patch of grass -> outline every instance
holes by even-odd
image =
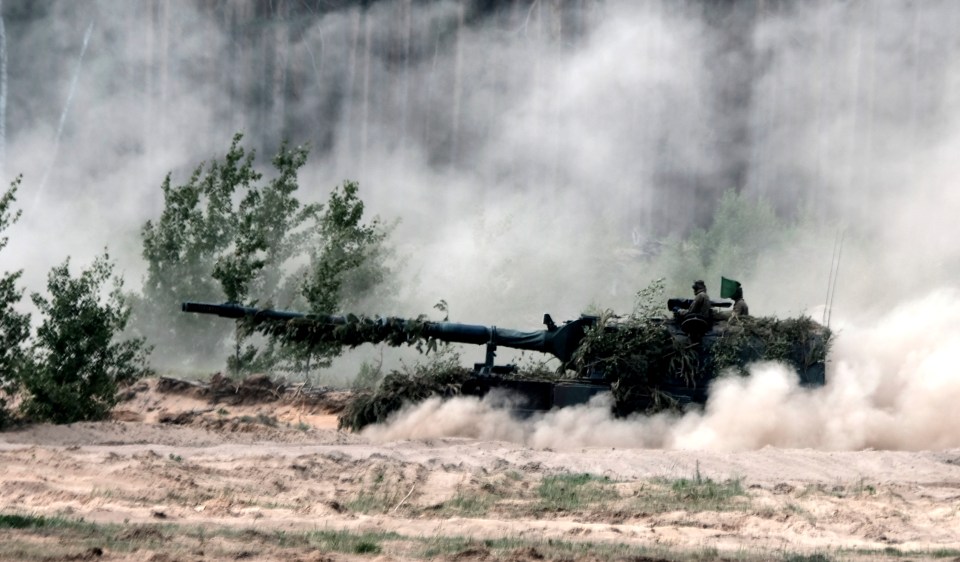
[[[82,520],[19,514],[0,514],[0,529],[7,529],[0,544],[0,559],[43,561],[54,559],[80,559],[95,548],[118,553],[136,553],[138,559],[149,559],[154,552],[178,559],[199,549],[212,558],[231,559],[241,555],[252,560],[267,551],[251,550],[257,545],[283,550],[275,554],[277,558],[289,559],[305,557],[317,551],[341,553],[348,556],[382,555],[404,560],[456,559],[519,560],[589,560],[595,562],[621,562],[625,560],[706,562],[720,560],[736,560],[740,562],[766,562],[773,560],[788,562],[819,562],[887,558],[954,558],[960,555],[957,549],[926,551],[901,551],[894,548],[806,554],[764,550],[721,551],[712,547],[689,549],[654,544],[642,545],[612,542],[590,542],[538,539],[510,536],[485,540],[455,535],[434,534],[425,536],[411,536],[388,532],[362,532],[327,530],[303,531],[274,531],[226,526],[160,524],[132,525],[86,523]]]
[[[267,415],[262,413],[260,413],[255,416],[248,415],[244,415],[237,418],[241,423],[252,424],[259,424],[271,427],[279,427],[279,422],[276,417]]]
[[[260,424],[265,425],[271,427],[278,427],[278,421],[276,417],[261,413],[257,415],[257,420]]]
[[[853,487],[852,493],[858,497],[867,495],[871,496],[876,494],[876,489],[873,485],[866,483],[865,478],[861,477],[857,484]]]
[[[14,529],[37,528],[50,527],[55,526],[60,527],[64,525],[65,521],[58,518],[50,519],[42,516],[11,514],[0,514],[0,529]]]
[[[842,498],[872,496],[877,494],[877,489],[874,485],[867,483],[865,478],[860,478],[857,482],[845,485],[839,482],[829,486],[822,483],[818,483],[805,487],[798,496],[801,498],[813,495],[823,495],[843,499]]]
[[[679,478],[675,479],[657,478],[652,480],[653,488],[641,488],[637,495],[642,510],[655,512],[676,511],[696,512],[701,511],[727,511],[732,509],[745,507],[747,495],[743,487],[741,478],[734,478],[719,482],[701,474],[698,462],[694,475],[690,478]]]
[[[609,478],[582,473],[580,474],[563,474],[544,477],[537,491],[540,501],[541,508],[549,510],[576,511],[590,504],[604,501],[618,499],[618,492],[612,487],[613,483]]]
[[[352,552],[358,554],[378,554],[382,551],[379,543],[375,543],[366,541],[361,541],[356,543],[353,547]]]
[[[797,516],[805,520],[812,525],[816,523],[816,518],[811,512],[799,505],[794,503],[788,503],[783,510],[788,514]]]
[[[412,554],[418,559],[445,559],[534,560],[588,560],[600,562],[609,562],[631,560],[657,562],[682,561],[713,562],[722,558],[718,549],[708,547],[694,550],[681,550],[658,546],[641,546],[607,542],[571,542],[553,539],[534,540],[511,537],[484,540],[453,536],[436,536],[425,540],[421,551]],[[738,556],[736,560],[760,561],[769,562],[769,556]]]
[[[345,503],[343,507],[350,511],[366,514],[373,513],[384,513],[394,506],[399,500],[393,501],[395,496],[377,491],[372,492],[360,491],[355,498]]]
[[[425,559],[434,559],[467,552],[472,550],[481,551],[481,549],[486,550],[481,541],[470,539],[463,537],[450,537],[438,535],[434,535],[425,541],[421,549],[415,554],[416,558]]]
[[[943,548],[927,550],[905,550],[891,546],[880,549],[853,549],[846,551],[859,557],[869,557],[870,559],[885,558],[901,558],[912,559],[916,558],[925,559],[960,559],[960,549],[952,548]]]
[[[343,507],[350,511],[361,513],[385,513],[398,504],[405,494],[400,490],[404,485],[399,482],[391,482],[392,486],[387,486],[387,476],[383,468],[379,466],[367,480],[367,486],[357,492],[353,499],[344,503]]]
[[[382,542],[389,540],[400,540],[401,536],[391,532],[377,533],[367,532],[358,534],[345,531],[315,531],[308,534],[309,544],[326,550],[354,554],[378,554],[382,552]]]
[[[696,503],[721,503],[733,497],[744,495],[741,479],[732,479],[722,482],[718,482],[708,478],[703,478],[698,475],[695,479],[679,478],[670,483],[671,489],[679,499]]]
[[[176,455],[172,453],[169,454],[169,459],[175,462],[179,463],[183,461],[182,457],[180,455]]]
[[[782,562],[831,562],[834,560],[822,553],[816,553],[814,554],[787,554],[782,558]]]
[[[91,495],[104,498],[113,498],[117,497],[117,491],[113,489],[107,488],[102,488],[96,487],[92,489]]]
[[[506,478],[516,481],[521,481],[525,478],[522,472],[515,470],[510,470],[505,473]]]
[[[442,503],[439,510],[443,513],[465,516],[478,516],[485,515],[496,502],[498,498],[494,495],[488,493],[466,494],[459,492],[454,498]]]

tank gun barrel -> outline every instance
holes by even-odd
[[[584,317],[557,327],[547,314],[544,319],[547,330],[524,331],[481,325],[457,323],[444,321],[440,322],[411,320],[389,317],[375,320],[381,326],[411,327],[415,325],[423,336],[446,342],[488,346],[488,354],[500,346],[522,350],[535,351],[552,354],[565,363],[571,359],[584,334],[585,327],[593,323],[592,317]],[[318,315],[243,306],[235,303],[218,304],[194,302],[185,302],[180,306],[183,312],[215,315],[226,318],[237,319],[247,318],[256,323],[274,321],[303,320],[310,323],[334,327],[349,323],[349,317],[334,315]]]
[[[196,302],[182,302],[180,311],[214,315],[226,318],[237,319],[248,317],[256,319],[288,320],[296,318],[305,318],[307,315],[303,313],[286,311],[279,311],[268,309],[260,309],[252,307],[247,307],[234,303],[217,304]]]
[[[675,308],[679,308],[688,309],[692,304],[694,299],[690,298],[670,298],[667,302],[667,309],[672,310]],[[734,304],[730,301],[717,301],[711,300],[710,306],[716,308],[730,308]]]

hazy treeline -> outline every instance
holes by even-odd
[[[620,69],[616,127],[602,117],[596,122],[611,140],[644,158],[643,165],[623,163],[637,193],[621,195],[620,208],[658,236],[690,225],[689,217],[675,218],[672,211],[695,200],[694,225],[707,226],[711,206],[727,188],[745,189],[772,196],[781,213],[807,201],[822,211],[834,211],[829,193],[833,183],[884,183],[875,165],[894,148],[880,136],[893,119],[907,139],[918,144],[942,127],[941,113],[952,108],[956,81],[947,73],[958,43],[937,21],[960,21],[960,8],[942,2],[914,3],[891,10],[870,2],[799,4],[775,0],[703,0],[624,2],[592,0],[301,1],[279,0],[38,2],[5,0],[3,10],[8,44],[11,142],[63,104],[63,82],[71,78],[87,24],[95,26],[87,72],[95,74],[100,88],[139,106],[139,113],[123,116],[127,130],[110,148],[130,156],[158,152],[179,126],[171,114],[190,110],[184,100],[203,100],[209,130],[246,131],[253,147],[271,154],[283,139],[312,144],[317,157],[332,157],[344,167],[366,167],[386,147],[417,147],[431,165],[470,170],[481,162],[503,119],[527,119],[531,140],[560,135],[564,140],[542,145],[544,161],[531,164],[496,163],[519,189],[534,178],[558,191],[581,180],[568,161],[590,157],[591,147],[577,147],[577,119],[554,80],[570,72],[576,80],[594,80],[589,68],[577,68],[578,56],[623,31],[610,20],[627,17],[635,29],[608,54]],[[606,93],[576,103],[604,105]],[[844,168],[835,170],[832,153],[842,151]],[[837,123],[838,111],[853,123]],[[892,79],[904,83],[890,91]]]

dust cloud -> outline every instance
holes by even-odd
[[[537,448],[566,449],[584,447],[610,447],[737,451],[759,449],[767,446],[827,450],[860,450],[864,449],[915,450],[960,447],[960,435],[956,430],[960,421],[960,385],[955,351],[960,348],[960,291],[945,288],[899,306],[868,327],[839,323],[824,388],[800,388],[795,372],[783,364],[767,363],[751,365],[749,377],[726,376],[714,382],[706,407],[680,415],[661,414],[618,419],[610,415],[610,397],[597,397],[588,405],[560,409],[526,419],[513,418],[502,406],[501,399],[458,398],[446,401],[434,399],[398,413],[386,426],[368,428],[364,434],[378,440],[456,437],[511,441]]]
[[[595,1],[568,10],[563,3],[535,2],[483,13],[470,2],[415,3],[384,1],[300,14],[287,25],[280,14],[268,25],[253,17],[261,3],[251,0],[210,3],[132,3],[113,0],[57,1],[40,6],[4,1],[10,59],[6,175],[25,174],[20,199],[26,213],[10,235],[4,267],[23,269],[28,291],[42,287],[47,269],[69,255],[82,264],[108,246],[133,285],[143,273],[138,230],[162,208],[161,182],[168,171],[180,183],[198,163],[223,153],[238,130],[266,161],[282,139],[313,145],[309,168],[302,173],[303,200],[320,201],[344,178],[359,180],[368,210],[398,224],[392,235],[400,264],[397,298],[365,313],[418,314],[445,298],[457,320],[522,327],[545,312],[571,319],[592,302],[621,310],[645,283],[667,273],[649,268],[649,243],[707,224],[719,193],[732,189],[771,201],[784,216],[808,210],[849,230],[844,273],[864,278],[838,285],[838,306],[860,307],[863,284],[886,296],[888,274],[908,270],[925,284],[942,284],[960,271],[960,251],[945,234],[959,204],[953,190],[960,76],[955,35],[960,9],[953,2],[732,3]],[[732,259],[720,265],[727,274],[746,282],[756,305],[779,315],[822,303],[834,230],[797,233],[796,245],[810,247],[788,265],[777,255],[755,267]],[[269,45],[283,45],[292,95],[270,90]],[[931,253],[916,252],[905,234],[912,234]],[[691,279],[667,279],[672,287],[686,288]]]

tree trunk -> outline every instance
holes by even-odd
[[[458,4],[458,24],[455,51],[454,82],[452,96],[451,132],[452,138],[449,163],[454,166],[459,163],[460,141],[461,104],[463,73],[463,57],[466,7],[465,0],[461,0]]]
[[[6,117],[7,95],[7,46],[5,25],[2,12],[3,8],[2,0],[0,0],[0,181],[5,185],[7,181],[5,168],[6,154]]]
[[[352,29],[348,65],[348,73],[346,89],[343,94],[344,102],[343,121],[339,124],[339,128],[342,132],[342,138],[341,145],[338,150],[338,157],[337,168],[341,170],[348,166],[354,157],[354,144],[355,140],[353,135],[354,121],[353,110],[356,86],[356,72],[358,61],[358,52],[361,23],[361,10],[352,10]]]
[[[370,116],[370,90],[372,51],[373,33],[373,20],[365,10],[364,15],[364,46],[362,108],[361,124],[359,170],[364,170],[366,165],[366,156],[369,143],[368,135]]]
[[[289,55],[289,12],[286,0],[276,0],[276,10],[274,16],[274,60],[272,76],[272,129],[275,143],[282,141],[286,138],[286,103]]]

